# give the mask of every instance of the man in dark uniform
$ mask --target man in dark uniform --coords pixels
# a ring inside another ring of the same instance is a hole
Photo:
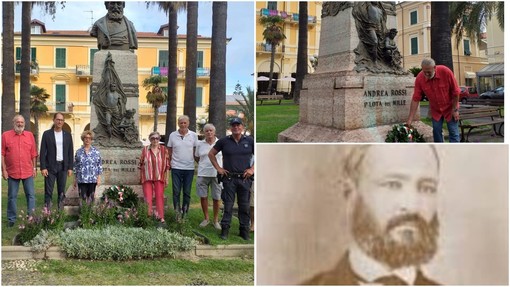
[[[332,270],[321,273],[303,283],[305,285],[437,285],[438,283],[427,278],[420,267],[429,262],[436,253],[439,226],[436,199],[439,180],[439,158],[434,146],[359,145],[354,147],[342,162],[343,168],[339,188],[346,196],[349,225],[353,240],[341,260]]]
[[[249,240],[250,216],[250,188],[252,184],[254,171],[254,165],[251,165],[251,161],[254,154],[254,139],[243,134],[244,127],[241,118],[235,118],[230,122],[232,135],[221,138],[210,151],[208,155],[213,165],[222,179],[223,185],[222,199],[224,204],[224,208],[223,217],[221,221],[221,238],[226,240],[228,236],[232,215],[232,211],[236,195],[238,201],[240,229],[240,236],[245,240]],[[221,151],[223,155],[223,169],[218,163],[215,155]]]

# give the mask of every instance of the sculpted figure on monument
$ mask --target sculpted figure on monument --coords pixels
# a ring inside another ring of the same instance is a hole
[[[354,2],[353,7],[352,14],[355,20],[356,28],[360,42],[354,51],[356,55],[355,63],[357,64],[356,71],[368,71],[376,73],[387,73],[406,74],[399,65],[393,65],[393,60],[388,61],[387,52],[391,50],[391,55],[395,50],[391,44],[396,34],[396,28],[393,37],[389,39],[390,49],[386,47],[389,34],[386,24],[387,16],[387,11],[383,2]]]
[[[106,1],[105,6],[108,11],[107,15],[106,15],[95,22],[91,30],[90,35],[97,38],[98,48],[100,50],[130,50],[137,49],[138,45],[137,40],[136,31],[132,22],[127,19],[123,14],[123,10],[125,6],[125,2],[112,2]]]
[[[397,46],[396,42],[394,39],[398,32],[397,29],[393,28],[388,32],[385,42],[384,52],[386,63],[392,67],[396,67],[397,68],[401,66],[401,62],[402,58]]]

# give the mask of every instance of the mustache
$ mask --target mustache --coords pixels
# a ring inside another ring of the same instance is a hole
[[[386,232],[388,232],[394,228],[407,223],[411,223],[417,226],[418,227],[422,226],[426,226],[428,223],[423,217],[416,213],[407,213],[405,214],[393,217],[388,223],[386,227]]]

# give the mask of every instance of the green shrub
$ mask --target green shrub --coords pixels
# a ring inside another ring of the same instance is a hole
[[[47,231],[43,229],[40,233],[36,235],[33,239],[29,241],[24,243],[24,246],[31,247],[31,250],[37,252],[44,252],[49,249],[48,248],[52,246],[59,245],[59,238],[60,240],[59,233],[61,231],[53,230]]]
[[[25,216],[22,210],[20,213],[21,224],[19,226],[19,231],[18,238],[19,242],[23,244],[31,240],[38,234],[43,230],[53,230],[62,231],[64,228],[65,218],[65,214],[63,210],[56,210],[52,211],[45,206],[40,212],[34,211],[30,216]]]
[[[188,251],[195,247],[197,243],[194,239],[186,237],[176,233],[172,233],[164,229],[151,229],[131,228],[119,226],[108,226],[103,229],[83,229],[67,230],[60,235],[60,244],[62,249],[68,257],[72,257],[81,259],[104,260],[127,260],[134,259],[151,258],[163,256],[175,256],[178,251]]]

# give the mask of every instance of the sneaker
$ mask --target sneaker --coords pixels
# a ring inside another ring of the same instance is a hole
[[[201,227],[205,227],[209,224],[209,220],[206,220],[206,219],[202,221],[199,226]]]
[[[218,223],[220,222],[214,222],[213,226],[214,224],[214,226],[217,230],[221,230],[222,229],[220,224]]]

